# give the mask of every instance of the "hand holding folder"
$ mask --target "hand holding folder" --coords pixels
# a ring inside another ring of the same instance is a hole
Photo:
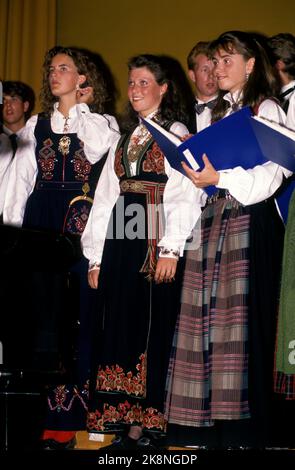
[[[218,183],[220,175],[215,169],[209,160],[205,153],[202,158],[204,163],[204,168],[199,172],[192,169],[184,162],[181,163],[187,175],[198,188],[202,188],[206,191],[210,185],[215,185]]]
[[[262,118],[253,115],[249,107],[245,107],[240,110],[217,122],[183,142],[174,135],[165,130],[152,120],[146,118],[143,122],[159,145],[172,167],[186,175],[180,161],[184,161],[194,170],[202,170],[204,166],[202,158],[203,154],[207,155],[211,163],[216,170],[225,170],[240,166],[247,170],[270,160],[294,172],[295,168],[295,133],[285,127]],[[210,186],[205,189],[208,194],[213,194],[217,188]]]

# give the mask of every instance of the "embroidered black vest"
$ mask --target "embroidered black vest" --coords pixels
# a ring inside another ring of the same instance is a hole
[[[128,178],[158,181],[160,183],[166,183],[168,178],[165,172],[164,155],[157,143],[153,140],[152,135],[149,140],[148,140],[139,154],[136,164],[136,170],[135,175],[131,175],[130,164],[128,157],[128,147],[133,131],[128,134],[124,134],[119,141],[117,147],[116,151],[114,168],[117,176],[121,181]],[[167,130],[169,130],[173,122],[170,120],[160,124]]]
[[[50,119],[40,114],[34,132],[37,144],[35,151],[38,171],[34,190],[27,202],[24,220],[24,227],[54,230],[60,232],[67,232],[81,235],[85,227],[90,210],[98,176],[93,181],[92,175],[94,168],[86,158],[83,147],[83,142],[78,138],[76,133],[59,134],[52,132]]]
[[[164,155],[156,142],[150,137],[139,152],[136,162],[136,168],[135,175],[131,175],[130,164],[128,157],[128,148],[132,132],[129,134],[123,135],[118,143],[116,151],[114,168],[117,176],[120,181],[121,194],[123,194],[126,202],[130,201],[134,202],[134,199],[129,199],[128,195],[144,195],[145,203],[150,209],[147,213],[148,234],[147,241],[147,251],[140,272],[145,273],[148,280],[152,280],[156,268],[157,250],[157,246],[158,242],[161,237],[161,228],[163,224],[162,218],[164,214],[159,214],[157,210],[162,201],[165,186],[168,178],[165,172],[165,160]],[[168,130],[171,126],[171,122],[167,122],[161,125]],[[153,214],[151,217],[151,210]]]

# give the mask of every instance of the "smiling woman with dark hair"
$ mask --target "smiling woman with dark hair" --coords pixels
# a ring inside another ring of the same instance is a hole
[[[98,288],[97,313],[100,317],[100,324],[96,330],[92,381],[90,385],[90,404],[88,418],[88,428],[91,432],[108,433],[126,433],[125,437],[117,436],[110,449],[135,449],[142,445],[154,446],[152,436],[164,436],[166,424],[163,414],[164,392],[169,355],[179,302],[179,290],[181,275],[181,261],[177,261],[183,253],[185,243],[200,214],[200,191],[196,191],[190,180],[171,168],[163,153],[140,119],[148,116],[180,136],[188,133],[187,128],[180,121],[183,108],[179,93],[165,61],[162,57],[146,54],[132,58],[128,64],[128,97],[130,102],[128,131],[112,149],[97,187],[93,208],[82,239],[84,255],[90,260],[89,281],[91,287]]]

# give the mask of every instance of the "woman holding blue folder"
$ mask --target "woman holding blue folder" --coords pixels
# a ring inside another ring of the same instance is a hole
[[[219,188],[216,194],[208,199],[202,215],[201,245],[197,250],[188,252],[186,262],[182,294],[182,306],[176,329],[167,384],[166,417],[171,424],[170,432],[178,442],[214,448],[243,447],[262,447],[280,444],[279,437],[275,435],[276,409],[272,393],[272,380],[278,293],[284,228],[272,196],[281,184],[284,174],[288,177],[290,173],[271,161],[247,171],[238,165],[239,155],[236,168],[217,172],[210,163],[210,155],[204,157],[205,169],[196,173],[183,164],[187,174],[198,188],[214,185]],[[248,33],[234,31],[223,34],[210,44],[220,91],[217,104],[212,113],[213,122],[225,117],[246,105],[252,107],[253,113],[278,122],[284,122],[285,116],[275,99],[276,83],[267,55],[258,40]]]

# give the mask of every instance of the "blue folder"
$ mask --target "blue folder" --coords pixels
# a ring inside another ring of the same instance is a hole
[[[204,167],[202,156],[205,153],[216,170],[223,170],[240,166],[246,169],[251,168],[258,164],[265,162],[255,141],[254,151],[249,152],[249,144],[253,139],[253,132],[248,120],[252,113],[249,107],[245,107],[239,111],[215,123],[191,137],[184,142],[179,141],[178,145],[173,142],[150,123],[143,119],[143,122],[158,144],[172,167],[187,176],[180,162],[185,161],[189,167],[193,168],[189,161],[185,156],[187,149],[191,154],[201,171]],[[204,188],[208,195],[212,195],[216,190],[215,185]],[[243,140],[247,145],[242,145]]]
[[[270,160],[290,170],[295,172],[295,140],[288,137],[270,128],[267,124],[263,124],[252,117],[253,113],[249,107],[245,107],[215,123],[183,142],[174,143],[150,122],[142,120],[164,153],[171,166],[186,176],[180,161],[185,161],[192,169],[192,166],[184,154],[189,152],[201,170],[205,167],[201,156],[205,153],[216,170],[224,170],[240,166],[245,169],[249,169],[266,162]],[[212,195],[217,190],[215,186],[210,186],[205,189],[208,195]],[[289,198],[281,196],[284,206],[289,203]]]

